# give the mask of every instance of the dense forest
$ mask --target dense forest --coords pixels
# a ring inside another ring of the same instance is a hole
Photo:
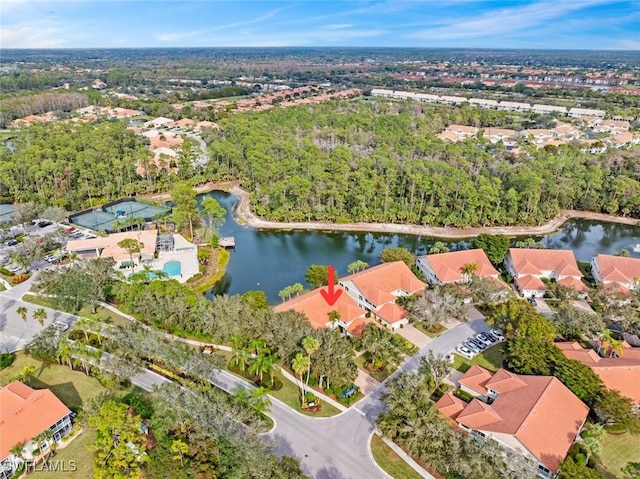
[[[180,179],[195,182],[240,178],[244,186],[252,192],[252,206],[259,215],[279,221],[394,222],[457,227],[528,224],[540,224],[566,207],[640,218],[640,157],[637,150],[614,150],[598,156],[583,152],[578,144],[536,150],[533,146],[524,145],[522,154],[515,156],[502,146],[475,139],[448,145],[435,136],[448,124],[455,123],[484,127],[524,128],[539,121],[488,110],[440,107],[404,102],[360,101],[328,103],[229,116],[205,136],[212,157],[202,172],[194,170],[181,160]],[[13,141],[15,153],[1,148],[0,195],[4,201],[30,201],[77,209],[138,192],[168,189],[172,179],[162,170],[141,178],[135,173],[136,161],[149,157],[145,139],[126,129],[125,122],[105,122],[96,124],[60,123],[34,126],[20,132]]]
[[[273,220],[290,221],[318,220],[331,221],[406,222],[458,227],[495,225],[538,224],[554,216],[564,207],[640,217],[640,158],[636,152],[613,151],[598,157],[584,152],[576,144],[547,149],[525,148],[525,153],[516,157],[502,147],[472,140],[457,144],[445,144],[435,136],[448,124],[457,123],[478,126],[515,126],[507,113],[467,108],[453,109],[408,103],[369,102],[365,101],[271,110],[265,113],[232,116],[220,122],[221,129],[212,131],[207,139],[213,156],[207,170],[210,176],[240,178],[252,194],[253,206],[258,214]]]
[[[1,151],[0,174],[0,199],[7,201],[25,202],[30,200],[45,205],[54,205],[70,209],[79,209],[88,199],[90,204],[96,205],[107,200],[135,193],[142,188],[139,184],[142,180],[135,174],[136,159],[149,157],[144,138],[137,136],[131,131],[127,130],[123,122],[105,122],[97,124],[81,123],[76,124],[60,123],[51,123],[33,126],[21,132],[13,141],[16,150],[13,154],[6,148]]]

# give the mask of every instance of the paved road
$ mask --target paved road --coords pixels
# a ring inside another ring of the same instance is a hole
[[[369,452],[369,439],[375,427],[375,420],[385,407],[380,398],[386,386],[386,380],[370,394],[345,412],[331,418],[311,418],[298,413],[276,399],[272,399],[271,415],[277,426],[267,436],[274,440],[276,453],[297,456],[306,472],[316,479],[341,479],[388,478],[374,463]],[[33,311],[38,308],[21,300],[22,295],[28,291],[31,280],[0,294],[0,327],[2,334],[0,349],[10,351],[22,348],[42,327],[32,318]],[[447,355],[463,340],[471,335],[489,328],[480,317],[450,329],[430,342],[390,376],[394,377],[403,371],[412,372],[417,371],[421,356],[430,351]],[[212,379],[215,385],[229,392],[233,392],[240,388],[252,388],[249,384],[224,370],[215,373]],[[149,391],[155,385],[169,381],[154,372],[147,371],[132,378],[132,382]],[[45,326],[58,319],[72,325],[77,317],[47,308],[49,314]],[[18,306],[25,306],[29,310],[27,326],[16,312]]]
[[[277,453],[297,456],[306,472],[316,479],[343,479],[388,478],[374,463],[369,453],[369,438],[375,427],[375,420],[384,409],[384,404],[380,398],[386,386],[386,381],[369,395],[354,405],[347,411],[331,418],[313,418],[302,415],[276,400],[272,398],[271,416],[276,424],[275,429],[267,435],[274,440]],[[449,330],[433,340],[395,372],[391,378],[403,371],[413,372],[418,370],[420,357],[431,350],[435,353],[448,354],[463,340],[473,334],[489,329],[482,319],[478,317]],[[252,386],[225,371],[216,372],[213,380],[214,384],[232,393],[241,387],[248,388]],[[147,389],[168,381],[154,373],[148,374],[144,373],[134,378],[133,382]]]
[[[23,349],[28,342],[45,327],[56,321],[61,321],[71,325],[78,319],[76,316],[48,308],[44,308],[47,313],[47,317],[42,327],[33,317],[34,311],[41,307],[21,300],[22,296],[29,291],[36,274],[30,279],[12,288],[0,293],[0,353],[9,352]],[[16,309],[23,306],[27,309],[27,319],[26,324]],[[48,263],[34,265],[41,268],[48,267]]]

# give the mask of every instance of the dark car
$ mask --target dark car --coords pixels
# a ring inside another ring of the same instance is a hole
[[[14,246],[18,244],[20,242],[16,241],[18,240],[12,239],[7,241],[4,243],[8,246]]]
[[[529,298],[529,302],[534,306],[537,306],[537,302],[535,298],[531,297],[533,298]]]
[[[42,221],[38,223],[37,222],[37,226],[41,228],[52,225],[53,223],[49,221]]]

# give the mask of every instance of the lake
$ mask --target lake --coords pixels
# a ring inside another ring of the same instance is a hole
[[[312,264],[333,264],[339,276],[347,275],[347,265],[356,260],[362,260],[372,266],[380,263],[379,255],[383,249],[391,247],[404,247],[417,254],[425,254],[436,241],[443,241],[453,250],[469,248],[469,240],[445,240],[437,238],[408,235],[373,233],[261,230],[238,224],[231,213],[238,201],[238,197],[218,191],[199,196],[199,201],[208,196],[215,197],[227,211],[226,220],[220,231],[220,236],[235,236],[236,249],[232,251],[226,273],[218,285],[206,294],[210,299],[216,294],[240,294],[250,290],[264,290],[271,304],[280,302],[278,292],[286,286],[298,282],[308,287],[304,277],[306,269]],[[640,253],[633,252],[633,247],[640,242],[640,227],[582,220],[571,220],[555,233],[535,239],[543,241],[546,248],[572,249],[578,261],[590,261],[593,255],[600,253],[613,254],[622,249],[628,249],[633,257],[640,257]]]

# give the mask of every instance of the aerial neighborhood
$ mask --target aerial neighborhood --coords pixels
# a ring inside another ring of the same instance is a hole
[[[121,11],[148,14],[139,34],[146,39],[148,19],[183,16],[187,4],[201,30],[154,32],[158,48],[3,49],[0,67],[0,463],[0,479],[24,477],[316,479],[425,478],[468,479],[631,479],[640,477],[640,60],[636,51],[538,50],[499,49],[342,47],[333,42],[368,38],[369,30],[352,30],[358,18],[310,28],[291,39],[330,37],[331,46],[273,47],[253,31],[272,18],[276,28],[310,22],[333,5],[277,5],[193,2],[172,6],[134,2]],[[469,4],[458,11],[445,2],[432,10],[456,17],[478,8],[479,23],[524,17],[540,6],[528,0],[521,7]],[[254,44],[258,47],[170,47],[166,45],[222,30],[231,45]],[[390,18],[406,8],[426,22],[425,6],[363,3],[356,15],[368,18],[382,8]],[[211,15],[215,4],[221,17],[252,14],[220,27]],[[454,25],[436,30],[439,37],[457,34]],[[289,9],[301,14],[277,24]],[[97,7],[64,5],[65,12]],[[14,9],[35,12],[27,1]],[[619,1],[631,19],[637,12]],[[391,41],[382,27],[374,34]]]

